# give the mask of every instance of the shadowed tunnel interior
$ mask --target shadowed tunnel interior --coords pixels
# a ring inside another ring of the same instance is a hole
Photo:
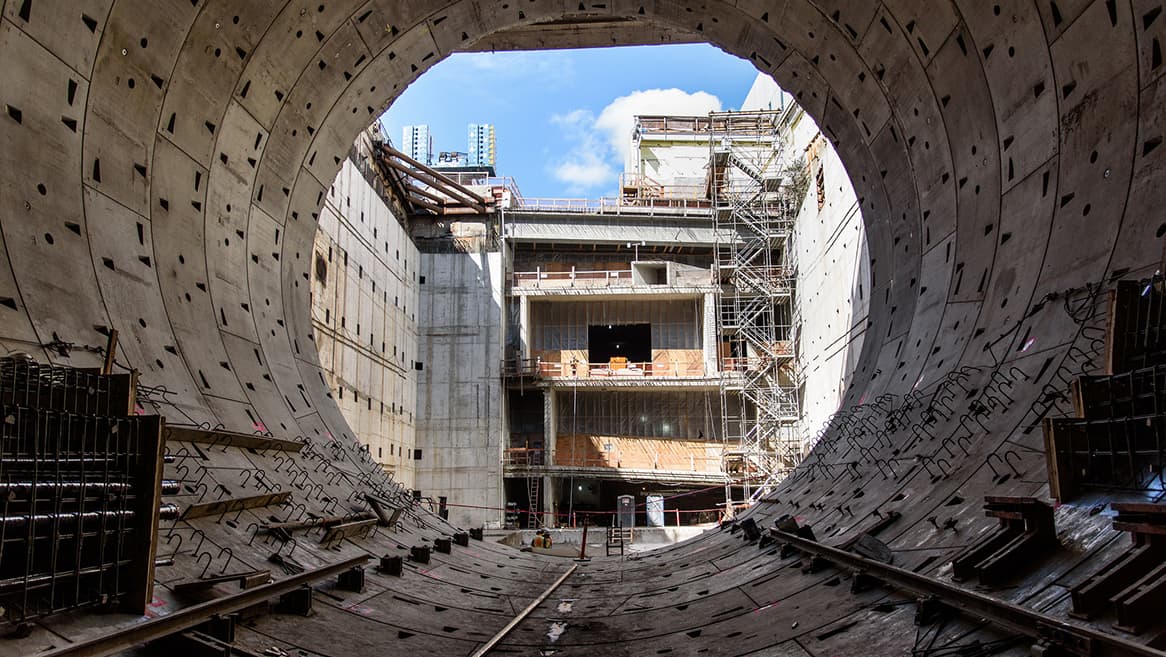
[[[871,265],[870,318],[846,395],[849,422],[832,424],[810,457],[774,496],[749,513],[760,526],[789,513],[835,544],[893,513],[897,518],[880,533],[901,567],[943,577],[953,554],[996,524],[979,507],[983,495],[1048,496],[1040,418],[1070,408],[1061,394],[1074,376],[1101,370],[1105,326],[1104,295],[1118,279],[1147,278],[1159,268],[1166,230],[1162,43],[1166,27],[1159,0],[837,0],[637,1],[223,0],[0,0],[0,232],[0,348],[71,367],[97,367],[109,328],[120,331],[119,361],[163,393],[146,410],[176,421],[309,441],[305,452],[293,457],[204,446],[195,460],[166,466],[175,479],[214,464],[210,479],[261,466],[297,502],[322,513],[361,503],[359,492],[383,483],[334,404],[317,361],[309,313],[312,243],[323,198],[355,136],[415,79],[449,53],[517,27],[576,17],[626,17],[644,28],[690,32],[757,65],[797,98],[835,146],[850,173],[865,218]],[[574,599],[568,611],[540,608],[498,648],[517,654],[545,654],[551,620],[569,622],[552,654],[627,654],[901,654],[921,639],[909,598],[888,587],[851,593],[844,570],[810,568],[727,532],[715,532],[636,561],[594,562],[576,572],[557,596]],[[364,592],[323,596],[311,617],[268,615],[237,631],[241,645],[305,650],[305,654],[469,654],[564,572],[563,563],[475,541],[424,564],[409,562],[403,578],[370,573]],[[1110,498],[1101,493],[1056,511],[1064,549],[991,595],[1067,620],[1067,587],[1098,568],[1126,539],[1088,508]],[[166,582],[204,573],[207,553],[216,572],[261,567],[275,548],[249,533],[252,512],[235,523],[196,518],[161,525],[176,564],[158,572],[155,615],[191,604],[171,594]],[[353,539],[332,550],[300,542],[293,556],[310,569],[361,554],[396,554],[456,530],[426,513],[400,531]],[[142,622],[139,616],[74,616],[46,620],[23,638],[0,640],[0,654],[34,654]],[[1010,633],[958,616],[934,630],[931,644],[999,640]],[[1001,653],[1027,654],[1028,645],[999,645]],[[1145,644],[1153,635],[1122,635]],[[1113,634],[1105,618],[1092,625]]]

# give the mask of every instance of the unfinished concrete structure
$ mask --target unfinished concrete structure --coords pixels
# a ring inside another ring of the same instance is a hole
[[[415,488],[418,340],[417,325],[420,255],[395,215],[390,192],[382,186],[371,160],[371,151],[383,138],[375,126],[361,134],[324,199],[312,259],[312,324],[321,366],[336,404],[363,445],[368,445],[370,456],[404,487]]]
[[[646,495],[682,496],[669,504],[668,525],[715,520],[731,481],[724,468],[725,442],[721,440],[720,356],[716,317],[720,288],[713,275],[711,213],[707,200],[697,207],[697,199],[675,197],[666,202],[686,202],[690,207],[620,203],[614,199],[600,211],[585,204],[541,207],[538,200],[526,199],[506,211],[508,355],[506,363],[509,441],[506,453],[507,500],[518,525],[576,525],[576,514],[601,514],[592,521],[607,526],[619,496],[634,496],[643,526]]]
[[[1154,427],[1110,379],[1087,379],[1075,410],[1066,391],[1077,375],[1155,364],[1157,342],[1124,321],[1143,298],[1156,318],[1160,293],[1152,282],[1117,285],[1120,279],[1150,279],[1163,257],[1163,17],[1156,0],[1017,2],[676,1],[591,3],[381,2],[248,3],[4,0],[0,25],[0,220],[6,257],[0,265],[0,345],[45,361],[97,367],[111,327],[121,334],[118,358],[152,388],[141,410],[207,428],[169,434],[166,478],[185,481],[168,499],[201,512],[159,522],[156,581],[148,615],[57,613],[23,627],[0,643],[2,654],[108,654],[163,636],[213,648],[231,640],[255,653],[273,648],[323,655],[382,653],[471,654],[531,602],[540,602],[497,647],[521,654],[875,654],[962,649],[987,654],[1160,654],[1152,597],[1161,581],[1153,559],[1130,555],[1134,568],[1098,572],[1127,549],[1129,528],[1140,554],[1155,554],[1154,506],[1117,506],[1117,518],[1089,511],[1123,499],[1155,501],[1161,457],[1151,448],[1124,449],[1133,471],[1078,467],[1093,434]],[[784,522],[761,550],[752,526],[711,534],[640,560],[594,562],[577,568],[474,541],[412,506],[397,532],[377,530],[354,516],[320,534],[251,538],[264,523],[374,511],[392,491],[344,423],[319,369],[310,320],[311,253],[318,213],[355,135],[413,78],[457,48],[620,42],[624,39],[704,39],[752,61],[794,94],[839,150],[861,201],[870,254],[871,300],[865,339],[845,391],[846,411],[832,422],[803,466],[747,518],[762,528],[788,513],[813,527],[814,543]],[[305,580],[323,591],[312,616],[262,615],[228,633],[197,624],[291,591],[281,612],[303,610]],[[1023,558],[1000,559],[1004,573],[959,551],[987,536],[1033,547]],[[1047,512],[1025,500],[991,499],[982,517],[983,495],[1044,498],[1050,493],[1041,418],[1083,414],[1049,425],[1055,493],[1067,503]],[[241,591],[203,577],[250,573],[253,586],[264,570],[276,581]],[[387,557],[377,574],[349,570],[370,554]],[[1111,288],[1120,293],[1109,337],[1104,299]],[[1155,379],[1127,375],[1128,384],[1152,392]],[[539,597],[566,573],[559,596]],[[617,25],[611,33],[563,26]],[[258,422],[276,437],[249,437]],[[952,581],[979,577],[978,591]],[[301,390],[312,406],[291,407]]]

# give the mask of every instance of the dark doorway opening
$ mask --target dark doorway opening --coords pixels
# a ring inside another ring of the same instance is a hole
[[[613,358],[619,357],[626,358],[628,363],[643,363],[652,361],[651,344],[651,331],[650,324],[626,324],[624,325],[594,325],[588,327],[588,360],[592,363],[608,363]]]

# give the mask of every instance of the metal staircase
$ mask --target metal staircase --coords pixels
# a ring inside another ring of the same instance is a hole
[[[794,374],[794,261],[789,254],[796,209],[783,191],[782,168],[784,163],[778,112],[732,112],[712,114],[709,192],[714,210],[716,267],[721,283],[718,324],[721,341],[729,351],[722,363],[721,392],[725,469],[732,479],[726,490],[728,503],[734,486],[742,488],[746,500],[757,499],[794,467],[801,456],[797,425],[800,415],[797,378]]]

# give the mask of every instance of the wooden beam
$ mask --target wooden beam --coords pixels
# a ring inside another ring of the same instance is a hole
[[[377,519],[368,519],[336,525],[328,529],[319,544],[323,546],[330,546],[341,541],[346,538],[353,536],[376,524]]]
[[[182,514],[183,520],[222,514],[235,511],[284,504],[290,499],[291,491],[283,491],[281,492],[247,497],[222,500],[214,502],[194,505],[187,507]]]
[[[298,452],[304,447],[302,442],[285,440],[251,434],[246,434],[222,430],[208,430],[192,427],[168,425],[165,429],[163,435],[167,442],[188,442],[262,450],[275,450],[291,452]]]
[[[140,461],[134,476],[136,490],[145,493],[137,495],[134,506],[135,516],[142,519],[142,535],[149,540],[136,541],[133,575],[127,584],[125,607],[133,613],[140,614],[144,613],[153,599],[153,592],[160,520],[159,506],[162,501],[163,451],[162,429],[164,422],[160,416],[138,416],[118,423],[137,422],[140,450]]]
[[[118,342],[118,333],[117,329],[111,329],[107,341],[105,356],[101,374],[107,376],[112,374]]]

